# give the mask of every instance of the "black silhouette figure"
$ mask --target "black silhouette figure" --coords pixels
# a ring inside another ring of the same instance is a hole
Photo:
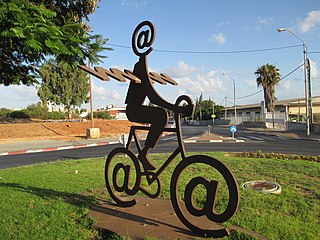
[[[152,50],[151,46],[155,37],[155,33],[153,25],[149,22],[142,22],[136,29],[133,35],[132,42],[133,49],[136,55],[140,57],[133,70],[133,74],[141,80],[141,83],[137,83],[133,81],[130,83],[125,103],[127,104],[126,113],[129,120],[133,122],[144,123],[150,123],[150,129],[142,151],[139,153],[138,158],[143,165],[146,171],[156,169],[149,161],[147,156],[149,150],[155,146],[165,127],[168,121],[168,115],[165,109],[169,109],[175,112],[181,112],[190,115],[193,111],[194,105],[188,105],[185,107],[180,107],[170,103],[161,98],[153,87],[152,81],[148,72],[147,60],[147,56]],[[137,41],[138,48],[149,47],[147,51],[143,53],[138,52],[136,45],[136,39]],[[147,24],[150,30],[142,31],[138,36],[136,36],[141,27],[145,26]],[[150,101],[150,102],[158,106],[149,106],[143,105],[147,97]],[[151,37],[149,35],[151,30]]]

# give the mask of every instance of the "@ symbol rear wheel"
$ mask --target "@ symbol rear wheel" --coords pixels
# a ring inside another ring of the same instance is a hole
[[[141,171],[139,163],[137,158],[134,153],[130,150],[126,148],[116,148],[111,151],[108,156],[106,161],[105,168],[105,180],[106,186],[111,197],[119,206],[124,207],[130,207],[136,204],[136,200],[129,196],[135,195],[139,191],[139,187],[141,182]],[[112,164],[116,157],[119,157],[120,161],[119,160]]]

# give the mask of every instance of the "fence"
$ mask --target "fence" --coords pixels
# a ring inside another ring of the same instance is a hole
[[[286,114],[284,113],[266,113],[265,115],[261,114],[257,114],[253,113],[254,114],[249,114],[239,115],[235,118],[234,116],[225,118],[230,121],[229,125],[242,125],[256,127],[274,128],[279,129],[285,129],[287,128],[286,124],[287,120]]]
[[[266,128],[267,128],[286,129],[287,127],[286,122],[287,124],[287,118],[285,113],[266,113],[265,116],[265,122]]]

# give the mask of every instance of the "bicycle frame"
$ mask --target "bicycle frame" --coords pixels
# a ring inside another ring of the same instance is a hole
[[[181,123],[180,118],[181,114],[177,112],[175,115],[176,128],[164,128],[164,132],[175,132],[177,136],[178,143],[178,147],[176,149],[155,173],[151,172],[143,172],[147,177],[148,175],[147,180],[149,184],[152,184],[164,170],[180,152],[183,161],[186,157],[184,144],[183,141],[181,127]],[[132,138],[133,136],[139,155],[140,153],[142,148],[141,147],[139,139],[138,139],[136,134],[136,130],[149,130],[150,128],[151,127],[143,126],[131,126],[127,144],[126,145],[126,149],[130,149]]]

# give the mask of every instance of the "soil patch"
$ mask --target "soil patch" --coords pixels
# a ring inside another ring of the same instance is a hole
[[[16,123],[10,123],[0,124],[0,143],[10,143],[28,140],[50,139],[61,140],[69,140],[81,138],[86,138],[86,129],[91,127],[91,121],[85,122],[38,122]],[[130,127],[133,125],[139,125],[126,120],[108,120],[98,119],[94,121],[94,126],[100,129],[101,137],[106,137],[110,136],[119,135],[123,133],[129,133]]]

